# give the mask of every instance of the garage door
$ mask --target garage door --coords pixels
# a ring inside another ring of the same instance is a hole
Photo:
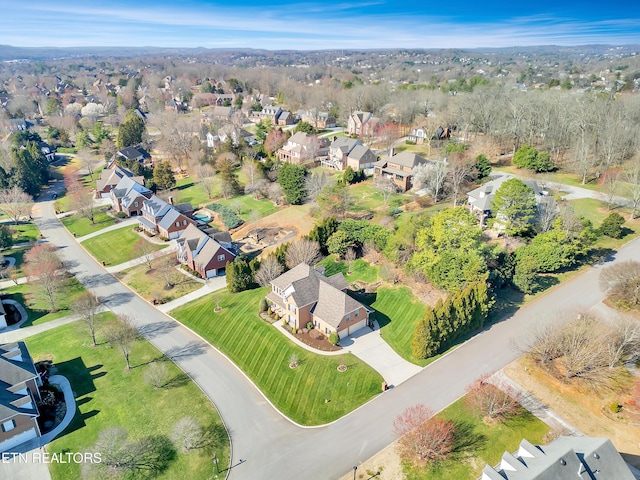
[[[363,319],[363,320],[359,322],[349,326],[347,329],[341,331],[340,334],[340,338],[344,338],[353,333],[366,326],[366,319]]]
[[[9,451],[13,448],[23,443],[36,437],[37,435],[35,428],[32,428],[13,437],[0,443],[0,453]]]

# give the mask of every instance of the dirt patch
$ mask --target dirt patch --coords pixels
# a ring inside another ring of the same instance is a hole
[[[241,251],[249,254],[264,250],[266,248],[279,245],[287,241],[294,239],[297,235],[297,230],[293,228],[265,227],[258,227],[249,231],[248,236],[235,240],[240,246]]]
[[[373,478],[378,478],[384,480],[404,480],[402,469],[401,461],[396,448],[396,444],[393,443],[369,459],[357,464],[356,477],[357,480],[367,480],[379,471],[381,472],[380,476]],[[353,470],[343,476],[338,480],[353,480]]]
[[[636,411],[629,401],[631,379],[628,373],[621,368],[621,377],[613,388],[589,388],[582,384],[571,384],[561,382],[539,368],[529,359],[523,357],[504,368],[505,373],[546,405],[561,415],[564,419],[589,436],[609,438],[621,453],[629,454],[628,460],[636,466],[640,468],[640,426],[637,422]],[[622,405],[622,410],[618,413],[605,410],[615,403]]]

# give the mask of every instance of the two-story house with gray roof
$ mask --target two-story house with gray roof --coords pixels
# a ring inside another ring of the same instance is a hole
[[[223,241],[219,241],[202,231],[194,225],[189,225],[182,233],[177,241],[177,257],[179,262],[197,272],[203,278],[212,278],[216,276],[224,275],[227,262],[233,262],[236,256],[229,242],[225,245]]]
[[[152,191],[141,184],[135,181],[135,177],[123,176],[118,182],[116,186],[110,190],[109,194],[112,202],[113,208],[116,212],[125,212],[129,217],[141,215],[144,202],[153,195]]]
[[[144,182],[144,176],[137,176],[127,168],[114,164],[112,168],[106,168],[101,171],[101,176],[96,182],[96,197],[109,198],[111,190],[116,187],[123,177],[130,177],[133,181],[142,185]]]
[[[24,342],[16,343],[0,344],[0,453],[9,451],[18,445],[37,437],[41,435],[37,420],[39,414],[36,402],[40,400],[39,386],[41,381]]]
[[[178,238],[183,231],[190,225],[195,225],[195,221],[188,216],[193,210],[190,204],[186,203],[175,206],[154,195],[143,202],[142,209],[142,215],[138,219],[140,228],[152,235],[160,235],[161,237],[169,240]]]
[[[372,169],[374,164],[377,160],[376,155],[358,139],[346,137],[334,137],[332,142],[329,147],[328,157],[322,159],[322,165],[342,171],[349,166],[355,171],[362,169],[366,171]]]
[[[306,327],[307,323],[311,322],[313,326],[327,336],[333,331],[343,338],[368,325],[369,321],[369,315],[372,310],[351,297],[346,293],[347,283],[342,273],[327,277],[308,265],[301,263],[270,282],[272,290],[266,297],[273,311],[281,315],[289,325],[294,326],[298,329]]]
[[[413,152],[405,151],[401,153],[378,161],[374,165],[374,179],[383,176],[391,178],[398,187],[401,192],[405,192],[409,190],[413,187],[413,170],[416,166],[426,164],[430,162],[436,162],[439,160],[428,160]]]

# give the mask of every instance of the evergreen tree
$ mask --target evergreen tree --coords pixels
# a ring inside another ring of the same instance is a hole
[[[480,153],[475,159],[475,167],[478,173],[478,179],[486,178],[492,172],[492,167],[490,162],[486,155]]]
[[[415,329],[411,345],[412,355],[418,359],[425,359],[434,355],[437,351],[439,347],[438,334],[433,309],[428,309],[426,315],[418,323]]]
[[[321,252],[325,255],[328,254],[327,245],[327,241],[330,236],[338,230],[339,224],[335,217],[327,217],[316,224],[307,237],[311,240],[317,241],[320,247]]]
[[[505,233],[508,235],[522,235],[531,230],[536,214],[536,202],[533,190],[518,178],[511,178],[500,185],[495,195],[491,209],[495,212],[497,220],[504,223]]]
[[[305,167],[296,165],[289,163],[285,163],[280,168],[278,175],[278,182],[282,187],[285,194],[286,201],[290,204],[295,205],[301,204],[305,198],[306,194],[305,189],[305,178],[307,171]]]
[[[154,166],[153,173],[153,180],[158,189],[163,190],[168,190],[172,188],[176,185],[176,180],[170,164],[168,161],[161,161]]]
[[[145,130],[144,120],[132,110],[128,110],[125,121],[120,125],[116,142],[119,149],[122,149],[131,146],[139,145],[142,141]]]

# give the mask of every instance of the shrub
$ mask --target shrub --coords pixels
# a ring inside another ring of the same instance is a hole
[[[313,329],[313,323],[311,322],[307,322],[306,327],[309,330]]]
[[[622,409],[622,405],[621,405],[616,401],[609,405],[609,409],[614,413],[619,413]]]
[[[115,216],[122,219],[127,218],[127,214],[125,212],[119,211],[121,212],[116,212]]]
[[[623,237],[623,232],[622,225],[624,224],[625,220],[621,215],[615,212],[612,212],[604,219],[600,228],[601,233],[609,237],[618,239]]]
[[[261,298],[260,302],[259,303],[259,310],[260,312],[264,312],[267,311],[268,307],[267,303],[266,298]]]
[[[292,332],[293,334],[297,334],[297,330],[295,326],[292,327]]]
[[[221,204],[213,203],[208,205],[207,204],[207,208],[215,212],[220,214],[222,221],[226,228],[231,229],[235,228],[243,224],[245,222],[229,208]]]
[[[336,345],[337,345],[339,341],[339,337],[337,333],[335,332],[331,332],[328,339],[331,344]]]

